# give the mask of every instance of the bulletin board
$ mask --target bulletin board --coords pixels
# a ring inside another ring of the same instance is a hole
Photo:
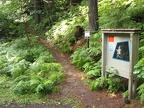
[[[137,29],[102,29],[102,69],[101,76],[106,77],[107,77],[107,73],[113,73],[117,75],[128,79],[129,81],[129,99],[130,99],[134,96],[136,89],[136,77],[133,73],[135,64],[137,63],[138,59],[139,38],[139,36],[140,32],[141,34],[141,30]]]

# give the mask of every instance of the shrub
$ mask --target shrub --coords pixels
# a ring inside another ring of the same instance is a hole
[[[121,90],[123,90],[124,92],[125,89],[122,78],[118,76],[114,75],[110,76],[109,74],[108,83],[108,91],[116,93],[117,92]]]
[[[136,89],[138,90],[138,94],[140,98],[141,103],[144,102],[144,84],[142,84]]]
[[[100,77],[98,78],[94,81],[92,82],[91,87],[92,90],[97,90],[95,91],[103,89],[108,87],[108,79],[104,77]]]
[[[12,81],[10,82],[9,87],[15,94],[21,94],[21,95],[25,94],[38,93],[43,94],[52,92],[57,84],[59,84],[64,76],[64,75],[62,72],[62,67],[59,63],[55,63],[52,55],[49,50],[48,51],[45,47],[41,46],[37,39],[37,37],[33,37],[29,36],[29,40],[26,37],[12,40],[11,42],[8,42],[8,44],[2,44],[0,48],[0,61],[0,74],[4,76],[5,75],[7,75],[7,77],[11,78]],[[29,44],[29,41],[31,41],[32,40],[31,44]]]
[[[113,74],[109,74],[108,78],[103,77],[95,78],[97,79],[93,81],[91,85],[91,89],[94,90],[95,90],[98,91],[96,90],[106,89],[110,92],[114,92],[115,93],[121,90],[125,90],[125,89],[122,78]]]

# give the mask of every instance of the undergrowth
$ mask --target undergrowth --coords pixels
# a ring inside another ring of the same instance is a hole
[[[84,70],[84,71],[87,75],[88,79],[89,78],[99,77],[100,76],[101,66],[101,36],[99,31],[98,33],[94,34],[93,35],[90,40],[91,44],[90,42],[90,47],[88,48],[85,46],[79,48],[71,55],[72,61],[73,64],[77,64],[75,65],[80,69]]]
[[[53,46],[59,49],[63,52],[65,52],[70,53],[72,50],[72,46],[73,42],[77,41],[76,40],[74,34],[74,29],[76,26],[80,26],[85,29],[86,28],[88,28],[88,23],[87,25],[88,19],[87,15],[86,15],[88,11],[88,7],[84,4],[88,3],[84,0],[81,4],[81,5],[74,6],[70,6],[67,11],[62,12],[64,13],[64,14],[61,18],[60,16],[58,22],[54,23],[56,24],[52,26],[50,30],[46,30],[48,31],[45,33],[47,37],[48,41],[50,41]],[[61,13],[61,12],[59,13],[60,15]]]
[[[143,84],[144,80],[144,32],[143,32],[140,38],[140,42],[139,55],[139,60],[135,66],[134,69],[135,69],[133,73],[136,75],[137,75],[138,85],[138,89],[137,87],[138,94],[137,98],[140,98],[141,103],[144,102],[144,90],[143,92],[144,88],[144,82]]]
[[[11,100],[15,100],[15,95],[39,94],[43,95],[48,94],[52,92],[59,92],[59,90],[57,86],[61,81],[64,76],[63,72],[62,71],[62,67],[59,63],[55,63],[54,59],[50,51],[40,44],[38,40],[38,37],[30,36],[29,37],[29,38],[31,42],[29,43],[28,39],[26,37],[15,39],[14,39],[10,42],[5,42],[0,44],[0,87],[2,91],[6,90],[8,94],[11,94]],[[0,98],[4,96],[1,93]],[[3,100],[7,100],[6,96]]]
[[[123,79],[120,77],[113,74],[109,74],[108,77],[109,78],[101,77],[97,78],[93,81],[92,81],[91,85],[91,89],[96,91],[100,90],[104,90],[104,89],[110,92],[111,93],[116,93],[120,91],[125,91],[126,88],[125,87],[123,83]]]

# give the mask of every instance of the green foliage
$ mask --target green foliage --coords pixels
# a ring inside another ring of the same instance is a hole
[[[139,59],[144,58],[144,32],[142,32],[140,36],[140,41],[139,54]]]
[[[142,84],[137,88],[140,99],[141,103],[144,102],[144,84]]]
[[[125,98],[129,97],[128,96],[128,90],[126,91],[123,93],[122,92],[122,97]]]
[[[28,93],[32,92],[28,89],[30,88],[29,85],[30,85],[28,81],[22,81],[22,80],[18,82],[14,87],[14,84],[11,88],[14,92],[16,94],[22,94]]]
[[[115,93],[121,90],[125,90],[125,89],[122,78],[119,76],[114,75],[116,74],[109,74],[108,79],[108,86],[109,84],[108,89],[110,92],[113,92]]]
[[[14,92],[18,94],[33,93],[38,93],[45,94],[49,93],[53,91],[55,87],[55,85],[59,84],[61,80],[64,76],[64,74],[62,72],[62,68],[60,64],[54,63],[43,63],[41,66],[41,63],[39,64],[38,65],[33,63],[34,65],[27,70],[27,76],[22,76],[18,77],[15,81],[14,79],[13,86],[11,86],[11,88]]]
[[[144,92],[142,91],[143,87],[142,89],[143,85],[144,77],[144,43],[143,45],[144,41],[144,32],[142,32],[140,36],[140,40],[139,55],[139,60],[135,66],[134,65],[134,70],[133,75],[134,73],[137,77],[138,82],[138,86],[137,90],[139,95],[136,97],[140,98],[141,103],[142,102],[144,101]]]
[[[137,75],[138,80],[139,84],[138,86],[140,86],[136,89],[138,90],[138,96],[136,97],[139,97],[140,101],[143,102],[144,102],[144,90],[143,92],[144,88],[144,83],[143,85],[144,77],[144,58],[143,58],[142,59],[141,58],[135,66],[134,65],[134,69],[135,69],[133,73]]]
[[[95,78],[100,77],[101,71],[101,60],[97,61],[99,62],[91,61],[93,62],[88,62],[83,65],[84,72],[85,72],[88,78]]]
[[[92,56],[94,60],[95,59],[97,62],[101,57],[101,53],[102,53],[101,49],[102,47],[101,42],[102,40],[101,31],[99,31],[96,33],[91,35],[90,42],[90,47],[89,51],[91,58]]]
[[[91,89],[94,90],[95,90],[98,91],[96,90],[106,89],[110,92],[114,92],[115,93],[121,90],[125,90],[125,89],[122,78],[113,74],[109,74],[108,78],[103,77],[95,78],[97,79],[93,81],[91,85]]]
[[[91,70],[86,73],[86,74],[88,78],[92,78],[95,77],[95,78],[100,76],[100,69],[98,70],[99,69],[95,70]]]
[[[101,68],[101,36],[99,31],[98,33],[96,33],[91,36],[90,42],[90,46],[91,47],[87,48],[84,46],[80,48],[79,48],[71,55],[72,61],[73,64],[77,64],[76,65],[79,69],[83,69],[85,73],[86,73],[88,78],[95,78],[100,76]]]
[[[143,79],[144,77],[144,58],[140,59],[142,60],[139,60],[137,64],[136,64],[134,68],[135,68],[134,72],[132,73],[136,74],[139,79]]]
[[[54,62],[54,59],[52,55],[49,50],[39,44],[37,37],[29,36],[29,41],[26,37],[24,38],[15,39],[10,42],[6,43],[1,43],[0,52],[0,75],[8,77],[12,80],[11,81],[8,85],[10,85],[8,87],[16,94],[22,94],[20,95],[35,93],[45,94],[48,93],[53,92],[54,88],[55,90],[56,85],[60,83],[62,78],[64,77],[64,74],[62,72],[62,66],[59,64]],[[6,80],[2,80],[3,85],[9,81]],[[31,41],[31,43],[28,42]]]
[[[99,16],[100,14],[99,22],[102,28],[141,28],[144,26],[143,24],[143,20],[142,22],[143,18],[143,14],[144,10],[143,1],[139,0],[134,0],[130,1],[126,0],[118,0],[111,2],[113,1],[104,0],[99,3]]]
[[[71,27],[67,27],[71,24],[70,23],[69,24],[67,20],[65,21],[59,22],[55,25],[53,27],[50,31],[45,34],[48,35],[48,40],[51,41],[52,44],[57,48],[62,50],[62,52],[70,52],[72,50],[71,46],[71,42],[75,40],[74,33],[71,31],[70,30],[74,28]]]
[[[79,50],[75,51],[73,55],[71,56],[73,65],[75,63],[78,68],[81,69],[82,69],[82,68],[86,62],[88,66],[89,64],[88,63],[92,61],[92,58],[88,56],[88,50],[84,48],[86,47],[81,47],[83,48],[79,48]],[[85,65],[85,67],[86,67],[86,66]]]
[[[99,90],[106,88],[107,88],[108,84],[108,79],[104,77],[100,77],[98,78],[92,82],[91,87],[91,89],[96,91]]]
[[[12,65],[9,71],[11,73],[11,77],[12,76],[15,78],[19,77],[19,76],[24,74],[24,73],[27,69],[29,66],[29,62],[28,62],[24,59],[22,60],[17,63]]]
[[[2,23],[0,25],[0,29],[2,33],[2,36],[5,37],[18,37],[24,34],[25,34],[24,25],[22,22],[21,24],[22,12],[21,6],[23,5],[22,1],[20,4],[20,1],[16,0],[14,1],[10,1],[0,2],[0,11],[1,15],[0,16],[0,20]]]
[[[88,9],[87,6],[83,5],[79,6],[73,6],[69,7],[67,11],[62,11],[57,14],[60,14],[58,21],[59,22],[57,22],[49,29],[48,30],[45,34],[46,34],[48,41],[50,41],[52,45],[59,49],[63,52],[68,52],[69,54],[72,50],[72,45],[74,41],[75,43],[74,29],[76,26],[80,26],[84,28],[87,28],[88,27],[87,20],[88,22],[88,18],[84,15],[87,14]]]

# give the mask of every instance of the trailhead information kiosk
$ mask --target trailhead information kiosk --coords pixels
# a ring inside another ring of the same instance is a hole
[[[107,72],[112,73],[113,73],[120,76],[128,79],[129,80],[128,85],[128,98],[130,99],[134,97],[136,89],[136,77],[134,74],[133,76],[134,66],[137,63],[138,59],[139,38],[139,35],[141,31],[138,29],[102,29],[102,76],[107,77]]]

